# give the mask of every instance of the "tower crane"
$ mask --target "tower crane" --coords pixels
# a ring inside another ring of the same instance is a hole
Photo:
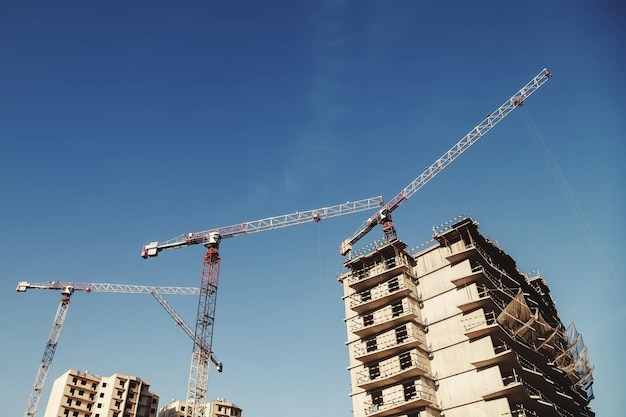
[[[210,352],[212,348],[213,333],[215,317],[216,299],[218,286],[220,265],[219,246],[221,239],[228,238],[266,231],[312,222],[318,222],[325,219],[372,209],[383,204],[380,196],[322,208],[266,218],[203,231],[184,234],[162,243],[154,242],[144,245],[141,254],[142,258],[156,257],[162,250],[181,248],[198,244],[204,245],[207,250],[203,260],[203,265],[200,288],[200,292],[194,336],[194,348],[192,354],[187,395],[187,417],[203,417],[208,386]]]
[[[196,341],[194,331],[174,309],[170,305],[167,301],[160,293],[153,291],[151,293],[157,301],[168,313],[173,318],[175,322],[191,339],[193,341],[201,346],[204,351],[209,353],[211,362],[213,362],[219,372],[223,372],[223,365],[221,361],[219,361],[215,355],[204,342],[200,340]]]
[[[186,287],[167,287],[101,283],[67,282],[54,281],[41,283],[32,283],[25,281],[19,281],[16,290],[23,293],[29,289],[56,290],[61,291],[61,299],[54,318],[52,326],[46,345],[42,359],[39,366],[27,405],[24,417],[32,417],[36,416],[41,397],[60,336],[72,295],[75,291],[94,292],[127,293],[139,294],[143,293],[152,294],[156,297],[162,294],[196,295],[200,292],[198,288]]]
[[[351,252],[352,246],[377,225],[382,224],[383,237],[387,242],[396,239],[396,231],[392,220],[391,213],[432,179],[495,126],[517,107],[523,106],[525,100],[551,78],[552,74],[545,67],[542,71],[468,133],[448,151],[427,168],[414,180],[374,214],[363,223],[353,236],[343,241],[340,248],[340,254],[344,256]]]

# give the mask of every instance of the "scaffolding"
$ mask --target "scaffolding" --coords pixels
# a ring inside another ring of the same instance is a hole
[[[516,339],[533,348],[545,356],[560,369],[565,372],[572,383],[584,391],[589,401],[594,398],[592,387],[594,379],[593,374],[594,367],[589,362],[588,350],[583,341],[582,335],[577,331],[573,321],[566,329],[561,322],[552,326],[544,319],[538,308],[530,308],[525,295],[520,288],[517,294],[498,316],[496,321]]]

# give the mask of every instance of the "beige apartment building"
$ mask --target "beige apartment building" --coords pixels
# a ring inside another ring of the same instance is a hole
[[[242,408],[227,400],[222,398],[219,398],[210,402],[205,405],[205,417],[243,417],[243,412]],[[158,417],[185,417],[188,410],[187,407],[187,402],[183,401],[173,401],[160,409],[158,413]]]
[[[353,417],[465,417],[470,416],[511,417],[591,417],[595,415],[589,406],[593,376],[582,339],[572,324],[566,327],[561,321],[545,280],[539,274],[527,275],[518,270],[512,258],[479,233],[478,223],[468,217],[437,227],[433,243],[411,251],[399,240],[377,242],[354,254],[345,263],[346,271],[338,278],[344,289],[344,295],[353,407]]]
[[[44,417],[157,417],[159,396],[151,392],[149,383],[137,377],[118,374],[107,377],[102,377],[85,372],[70,369],[54,381]]]

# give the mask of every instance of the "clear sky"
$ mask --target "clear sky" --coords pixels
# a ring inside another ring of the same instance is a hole
[[[14,292],[17,281],[79,281],[198,287],[204,248],[194,247],[171,251],[149,260],[139,258],[142,244],[201,230],[380,195],[388,200],[546,66],[555,76],[489,134],[394,213],[399,237],[412,247],[432,238],[432,227],[465,212],[527,272],[538,270],[546,279],[565,325],[574,319],[596,366],[593,407],[599,415],[619,416],[626,407],[623,389],[626,281],[621,263],[625,246],[625,53],[624,7],[617,1],[440,2],[436,1],[270,1],[4,2],[0,16],[0,244],[1,314],[0,397],[5,416],[23,415],[60,295],[44,291]],[[370,213],[359,214],[223,241],[214,348],[226,370],[211,373],[208,398],[225,397],[240,405],[249,417],[288,417],[351,416],[348,358],[341,288],[335,278],[343,269],[338,247]],[[192,343],[149,295],[74,294],[38,414],[42,417],[53,380],[71,367],[107,376],[116,372],[148,379],[164,406],[171,398],[185,399]],[[197,303],[196,297],[168,296],[170,303],[193,326]],[[381,237],[377,227],[362,243]]]

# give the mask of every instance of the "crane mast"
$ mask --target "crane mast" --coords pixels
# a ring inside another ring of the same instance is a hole
[[[170,240],[161,243],[153,242],[145,244],[140,255],[144,258],[155,257],[164,250],[181,248],[198,244],[203,244],[207,248],[203,261],[200,291],[194,336],[194,347],[192,352],[187,394],[186,417],[204,417],[205,407],[209,376],[209,363],[211,356],[220,266],[219,246],[221,239],[240,236],[312,222],[318,222],[325,219],[372,209],[382,206],[383,199],[379,196],[322,208],[266,218],[203,231],[184,234]]]
[[[61,291],[61,299],[54,318],[52,326],[27,404],[24,417],[36,417],[41,398],[58,343],[63,325],[66,317],[72,294],[76,291],[95,292],[130,293],[137,294],[142,293],[159,294],[198,295],[200,289],[191,287],[167,287],[101,283],[67,282],[52,281],[32,284],[26,281],[20,281],[16,288],[16,292],[24,292],[30,289],[57,290]]]
[[[391,217],[391,213],[407,200],[480,139],[516,108],[522,106],[527,98],[531,95],[553,76],[545,67],[542,71],[469,132],[464,137],[426,169],[414,180],[387,203],[377,212],[366,220],[352,237],[347,239],[341,244],[340,255],[346,255],[352,250],[352,246],[363,237],[378,224],[382,224],[384,238],[389,241],[396,238],[396,232]]]
[[[49,371],[56,349],[70,302],[70,298],[74,291],[72,287],[67,287],[62,290],[61,299],[54,318],[53,323],[44,351],[27,404],[24,417],[36,417],[39,404]]]
[[[168,313],[179,327],[190,337],[192,341],[195,341],[195,336],[194,331],[184,320],[171,306],[164,297],[163,297],[157,292],[153,292],[151,293],[157,301]],[[211,360],[214,364],[219,372],[223,372],[223,366],[222,362],[218,360],[216,356],[210,350],[202,341],[198,341],[201,345],[203,349],[208,351],[210,355]]]

